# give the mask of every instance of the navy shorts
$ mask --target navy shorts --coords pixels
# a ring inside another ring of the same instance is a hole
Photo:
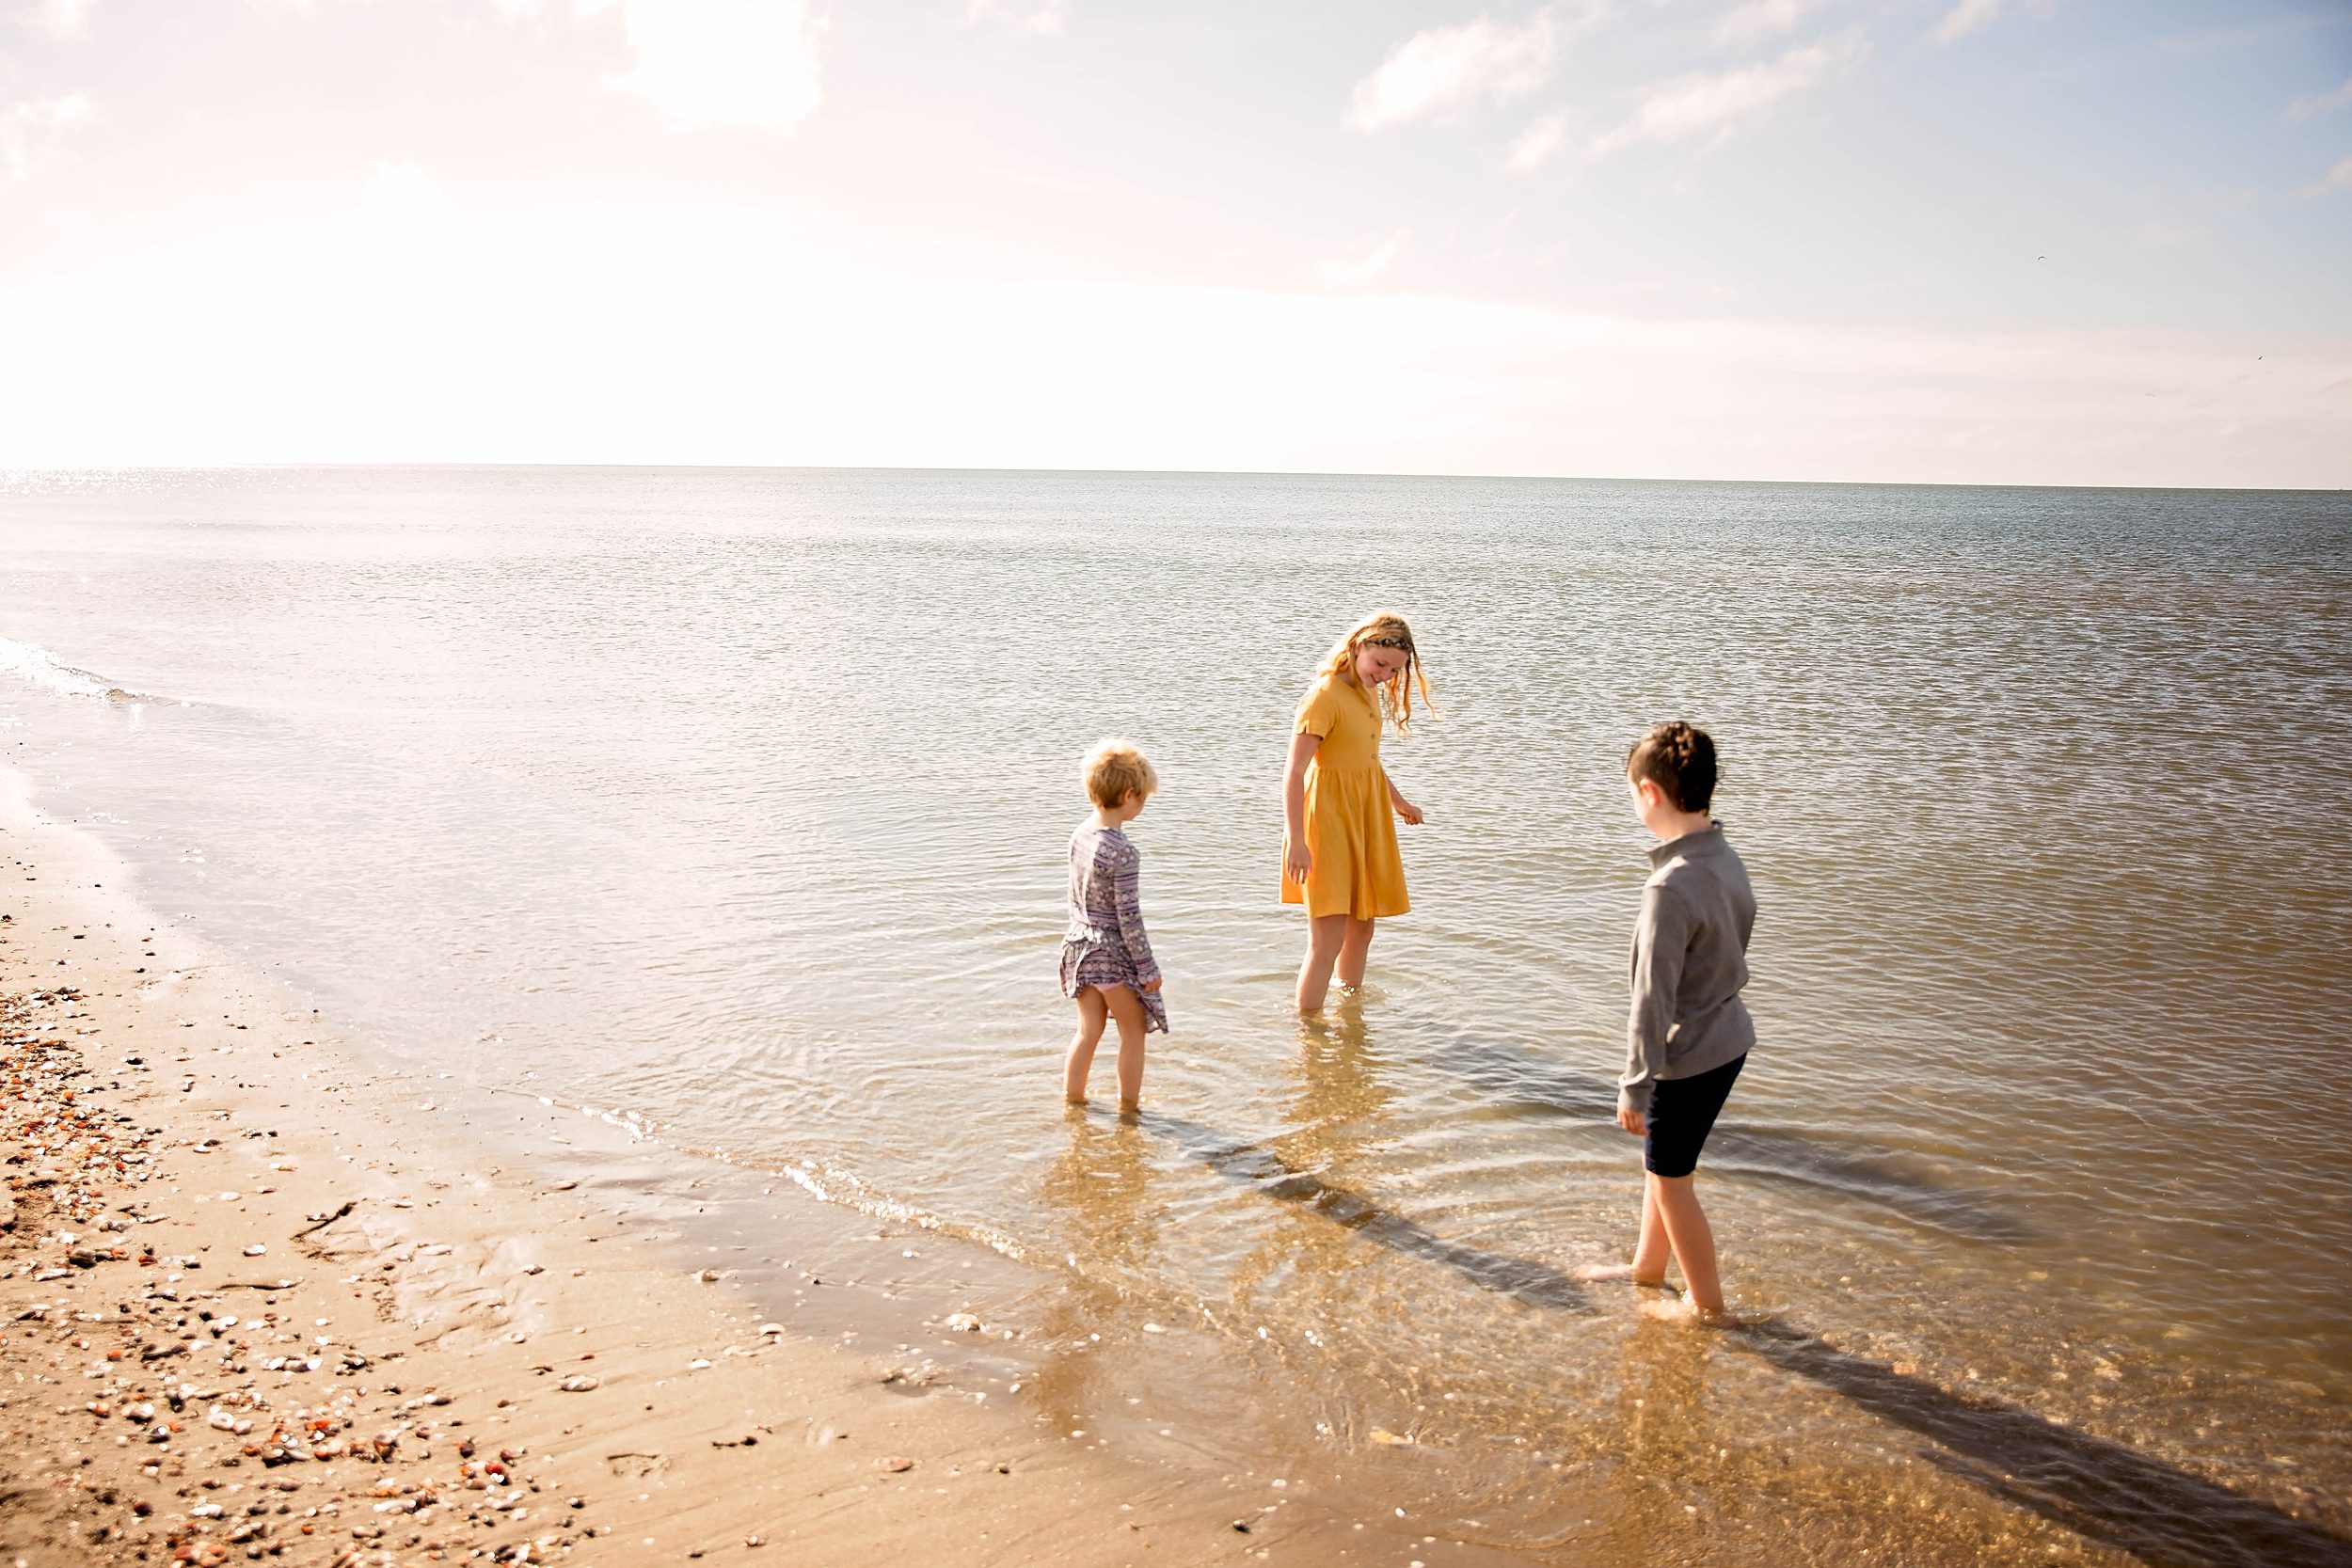
[[[1745,1053],[1723,1066],[1688,1078],[1660,1080],[1654,1084],[1644,1146],[1644,1164],[1646,1171],[1662,1177],[1677,1178],[1692,1176],[1709,1132],[1744,1063]]]

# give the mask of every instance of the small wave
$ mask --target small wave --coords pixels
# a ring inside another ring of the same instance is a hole
[[[816,1157],[776,1162],[746,1158],[728,1150],[667,1137],[668,1128],[628,1109],[602,1109],[545,1093],[532,1086],[485,1085],[475,1086],[487,1093],[532,1101],[545,1107],[579,1113],[628,1132],[633,1142],[658,1142],[682,1155],[766,1173],[791,1182],[818,1200],[879,1219],[902,1224],[982,1245],[1018,1262],[1052,1263],[1056,1259],[1037,1256],[1009,1234],[978,1223],[955,1219],[884,1194],[859,1176]]]
[[[67,663],[36,645],[0,639],[0,672],[59,695],[143,703],[161,701],[151,696],[114,685],[98,675]]]
[[[787,1179],[818,1200],[845,1207],[875,1218],[899,1223],[981,1245],[1017,1262],[1052,1262],[1051,1258],[1040,1258],[1009,1234],[978,1223],[954,1219],[882,1193],[859,1177],[815,1159],[798,1163],[787,1162],[778,1165],[754,1164]]]

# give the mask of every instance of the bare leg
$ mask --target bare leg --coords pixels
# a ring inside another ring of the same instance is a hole
[[[1350,922],[1345,914],[1310,918],[1310,944],[1298,974],[1295,996],[1298,1011],[1311,1014],[1322,1010],[1335,965],[1339,959]]]
[[[1353,990],[1362,985],[1369,947],[1375,932],[1375,922],[1371,919],[1359,920],[1349,917],[1346,922],[1344,934],[1336,963],[1335,975],[1341,986]]]
[[[1068,1053],[1065,1067],[1065,1101],[1071,1103],[1084,1103],[1089,1076],[1096,1048],[1104,1032],[1108,1013],[1107,1005],[1101,990],[1091,986],[1081,988],[1074,999],[1078,1011],[1078,1025]]]
[[[1656,1178],[1645,1176],[1639,1241],[1631,1263],[1582,1265],[1571,1272],[1575,1279],[1590,1282],[1626,1282],[1640,1287],[1653,1289],[1663,1287],[1671,1250],[1656,1195]]]
[[[1669,1178],[1648,1175],[1645,1234],[1648,1209],[1654,1204],[1675,1259],[1682,1272],[1690,1303],[1701,1321],[1722,1319],[1724,1308],[1711,1228],[1695,1196],[1693,1177]]]
[[[1645,1174],[1640,1237],[1630,1272],[1631,1280],[1637,1285],[1653,1287],[1663,1286],[1671,1250],[1668,1234],[1659,1203],[1657,1184],[1661,1179]]]
[[[1135,992],[1123,985],[1099,988],[1120,1037],[1116,1072],[1120,1112],[1131,1113],[1138,1109],[1145,1057],[1147,1020],[1141,1002]]]

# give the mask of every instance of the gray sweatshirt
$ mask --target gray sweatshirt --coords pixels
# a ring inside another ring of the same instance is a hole
[[[1645,885],[1631,950],[1631,996],[1628,1068],[1620,1082],[1620,1107],[1647,1112],[1656,1081],[1690,1077],[1719,1068],[1744,1054],[1756,1043],[1753,1022],[1739,994],[1748,978],[1744,954],[1756,915],[1756,901],[1744,866],[1717,823],[1648,850],[1654,868]]]

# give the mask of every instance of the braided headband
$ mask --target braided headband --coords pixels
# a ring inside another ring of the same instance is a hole
[[[1412,641],[1407,638],[1384,637],[1362,639],[1359,646],[1379,646],[1391,648],[1410,653],[1414,651]]]

